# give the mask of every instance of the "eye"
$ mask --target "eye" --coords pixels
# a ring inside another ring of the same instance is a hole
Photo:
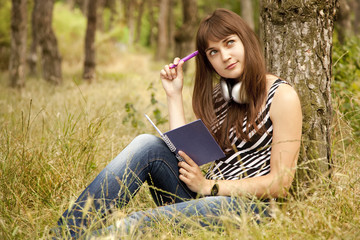
[[[212,56],[216,54],[218,52],[215,50],[211,50],[208,52],[209,56]]]
[[[227,43],[228,46],[233,45],[235,42],[235,40],[229,40]]]

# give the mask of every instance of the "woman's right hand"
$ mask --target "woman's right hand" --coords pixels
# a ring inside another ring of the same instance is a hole
[[[165,66],[160,72],[160,76],[162,83],[164,89],[168,97],[171,97],[175,95],[180,94],[182,93],[183,83],[183,71],[182,67],[184,63],[183,61],[180,61],[180,58],[175,58],[173,64],[178,64],[177,65],[177,67],[171,69],[169,68],[172,64],[168,65]]]

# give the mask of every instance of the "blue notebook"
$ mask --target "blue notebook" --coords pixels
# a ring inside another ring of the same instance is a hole
[[[147,115],[145,113],[145,116],[153,126],[162,138],[169,148],[176,156],[179,161],[185,161],[178,153],[179,149],[184,152],[199,165],[199,166],[225,157],[224,153],[202,121],[199,119],[180,127],[169,131],[164,133],[161,132]]]

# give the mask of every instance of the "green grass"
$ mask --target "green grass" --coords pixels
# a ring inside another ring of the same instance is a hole
[[[55,226],[57,219],[101,170],[136,136],[141,133],[155,133],[153,129],[143,118],[143,113],[150,114],[153,119],[164,119],[167,113],[166,100],[159,79],[159,71],[164,63],[155,62],[149,53],[143,53],[118,49],[115,41],[107,37],[100,38],[98,53],[97,80],[90,85],[80,79],[82,68],[81,58],[82,31],[80,27],[76,33],[70,29],[64,31],[60,45],[61,52],[64,57],[64,84],[60,86],[53,86],[40,79],[32,78],[27,79],[25,89],[18,91],[8,87],[8,76],[6,72],[0,74],[0,239],[47,239],[49,229]],[[333,105],[332,140],[333,171],[330,178],[316,181],[310,187],[298,189],[299,193],[296,197],[289,196],[285,203],[273,203],[272,208],[274,218],[260,225],[254,224],[249,215],[235,217],[229,214],[221,217],[225,227],[217,227],[210,229],[203,228],[194,223],[194,219],[182,219],[188,227],[184,230],[172,221],[162,221],[144,233],[134,232],[124,239],[143,238],[174,239],[358,239],[360,235],[360,162],[359,137],[353,127],[360,122],[359,114],[351,114],[351,109],[344,102],[356,107],[356,101],[349,101],[341,96],[351,93],[352,99],[358,100],[360,96],[359,90],[351,87],[358,83],[341,82],[340,76],[346,76],[347,69],[358,69],[353,61],[354,56],[345,54],[348,58],[343,57],[336,70]],[[147,186],[144,186],[127,207],[115,213],[111,222],[133,211],[148,209],[155,206]],[[189,62],[190,67],[184,88],[185,109],[187,120],[194,120],[191,110],[191,98],[193,65]],[[71,28],[76,29],[85,23],[80,15],[71,24]],[[57,14],[68,14],[62,5],[57,5]],[[337,56],[343,55],[344,49],[335,48]],[[167,128],[167,123],[159,125],[163,131]],[[127,111],[126,104],[132,104],[132,109]],[[62,21],[60,17],[53,23],[59,28],[57,21]],[[69,38],[73,34],[78,34],[74,38]],[[75,53],[73,58],[67,53]],[[137,125],[132,124],[133,120],[137,121]],[[69,44],[71,39],[75,45]],[[162,114],[156,118],[155,114]],[[131,121],[124,121],[127,117]],[[355,49],[353,44],[350,48]]]

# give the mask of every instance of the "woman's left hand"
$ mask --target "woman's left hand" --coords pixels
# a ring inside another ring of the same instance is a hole
[[[179,155],[182,156],[185,161],[186,162],[180,162],[178,163],[179,169],[179,177],[187,186],[191,191],[196,192],[200,194],[204,194],[207,192],[206,189],[208,186],[209,180],[206,179],[198,165],[187,155],[183,152],[179,150]]]

